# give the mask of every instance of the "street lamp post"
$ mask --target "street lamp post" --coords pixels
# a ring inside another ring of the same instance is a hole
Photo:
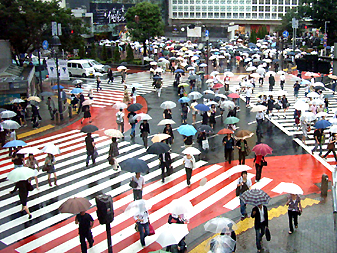
[[[59,37],[55,35],[55,36],[52,37],[51,41],[51,45],[53,48],[54,53],[55,57],[56,65],[57,86],[58,96],[58,108],[59,112],[60,120],[63,120],[63,116],[62,103],[61,97],[60,80],[58,68],[59,67],[58,62],[58,53],[57,55],[58,46],[62,45],[61,44]]]

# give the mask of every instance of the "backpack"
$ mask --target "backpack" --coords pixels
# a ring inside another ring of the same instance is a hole
[[[116,116],[116,122],[118,123],[122,123],[123,121],[122,113],[118,112]]]

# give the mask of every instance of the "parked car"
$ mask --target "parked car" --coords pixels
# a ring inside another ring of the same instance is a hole
[[[104,65],[100,63],[95,60],[91,59],[86,59],[89,63],[91,67],[94,67],[95,71],[98,72],[103,73],[107,72],[107,70],[109,67],[110,66]]]
[[[68,62],[68,66],[69,76],[76,76],[89,77],[93,77],[95,72],[95,68],[90,65],[88,60],[69,60]]]

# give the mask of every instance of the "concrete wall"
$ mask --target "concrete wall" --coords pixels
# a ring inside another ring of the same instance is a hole
[[[0,53],[1,51],[0,58],[0,70],[6,68],[11,64],[12,60],[11,54],[10,45],[9,41],[1,40],[0,41]]]

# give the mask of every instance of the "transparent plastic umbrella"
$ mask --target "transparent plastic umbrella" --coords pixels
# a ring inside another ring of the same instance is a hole
[[[130,203],[126,209],[125,208],[124,214],[128,216],[128,217],[132,217],[139,214],[143,214],[146,211],[150,210],[152,206],[149,201],[147,201],[143,199],[138,199],[140,200],[136,200]]]
[[[163,229],[161,233],[158,237],[156,241],[158,243],[163,247],[165,247],[171,245],[178,244],[181,240],[184,237],[189,233],[188,229],[187,224],[166,224]]]
[[[234,231],[237,229],[235,222],[228,218],[222,217],[217,217],[208,221],[204,226],[205,230],[213,233],[217,233],[224,232],[222,233]]]

